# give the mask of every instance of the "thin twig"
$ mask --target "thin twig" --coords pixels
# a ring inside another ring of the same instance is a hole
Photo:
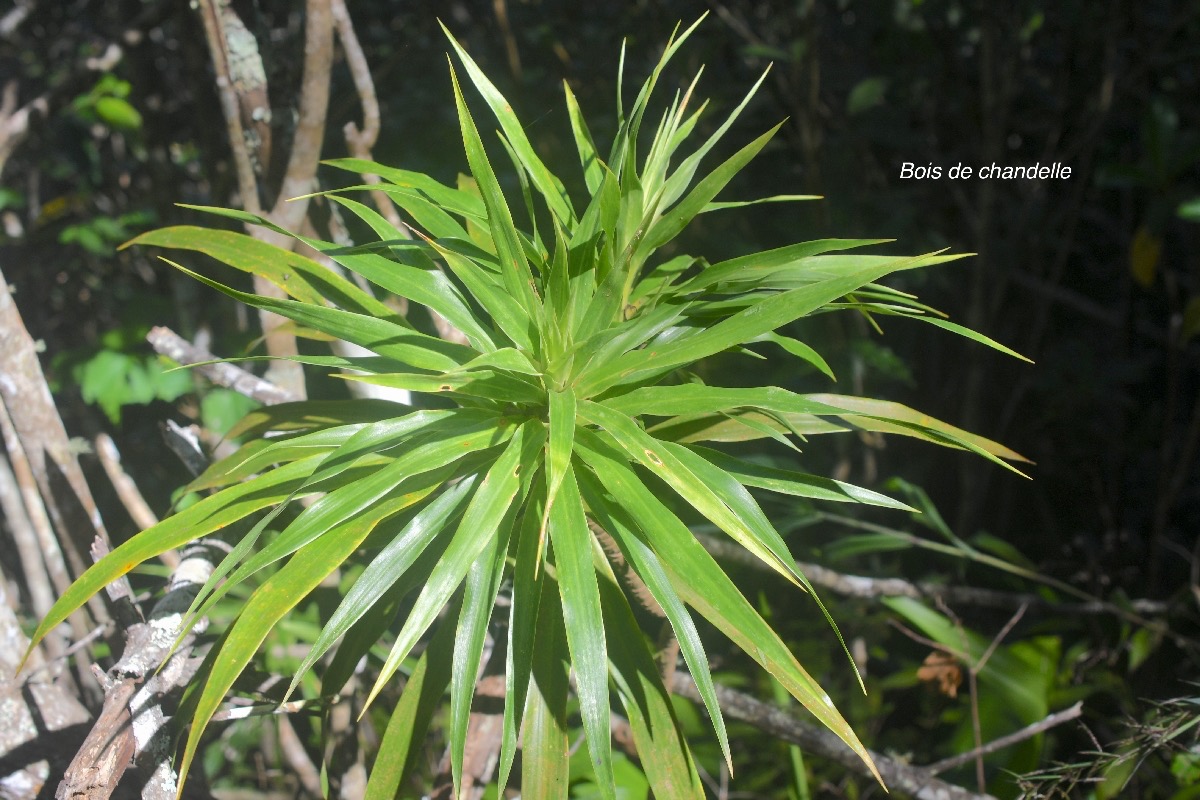
[[[44,618],[54,604],[55,596],[46,566],[37,531],[24,503],[22,491],[6,455],[0,451],[0,507],[15,544],[25,583],[35,614],[40,618]]]
[[[304,791],[313,798],[321,798],[325,796],[321,786],[320,774],[287,716],[281,715],[277,719],[279,745],[285,759],[296,775]]]
[[[159,520],[141,493],[135,482],[122,467],[120,453],[111,437],[101,432],[94,441],[95,451],[120,500],[139,530],[145,530],[158,524]],[[159,555],[160,560],[173,571],[179,565],[179,556],[173,549]]]
[[[985,667],[988,661],[999,645],[1008,635],[1023,616],[1028,608],[1028,604],[1023,604],[1001,629],[972,668],[977,672],[981,672]]]
[[[1026,740],[1057,726],[1080,717],[1082,713],[1082,700],[1068,708],[1051,714],[1041,720],[1012,733],[998,738],[968,752],[956,755],[922,768],[930,774],[936,775],[967,763],[974,759],[987,755]]]

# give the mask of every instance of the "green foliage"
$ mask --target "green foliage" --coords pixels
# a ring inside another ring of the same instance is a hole
[[[134,212],[114,218],[103,216],[97,216],[83,222],[66,226],[59,234],[58,240],[62,244],[77,244],[90,254],[101,257],[109,257],[114,255],[117,245],[129,239],[134,230],[144,228],[155,221],[152,212]]]
[[[85,402],[98,405],[113,424],[120,423],[123,408],[130,405],[144,405],[156,400],[173,401],[195,387],[191,375],[183,371],[172,371],[159,357],[139,352],[136,344],[144,334],[144,329],[138,325],[106,332],[101,338],[99,350],[84,354],[66,354],[56,359],[56,371],[69,373],[71,379],[78,387]]]
[[[78,388],[83,400],[100,408],[114,425],[121,424],[123,410],[129,406],[147,405],[157,400],[170,402],[196,390],[196,381],[188,371],[172,367],[171,363],[156,355],[145,353],[144,340],[147,330],[145,325],[132,324],[105,332],[100,338],[99,349],[62,354],[55,359],[55,370]],[[204,427],[222,436],[259,403],[232,390],[213,387],[202,390],[200,398],[199,420]],[[61,388],[62,379],[56,389]]]
[[[98,122],[116,130],[125,131],[136,131],[142,127],[142,115],[128,100],[131,90],[131,84],[107,72],[97,82],[90,91],[75,98],[71,105],[72,110],[82,120],[89,123]]]
[[[600,797],[611,798],[625,762],[610,751],[610,706],[616,694],[656,797],[703,797],[693,754],[630,603],[588,523],[600,525],[667,615],[729,762],[729,742],[694,612],[734,642],[873,768],[865,748],[823,690],[688,528],[705,519],[821,604],[749,487],[814,499],[907,508],[904,504],[851,484],[747,462],[708,447],[711,442],[798,437],[864,428],[912,436],[1000,461],[1019,455],[894,403],[836,395],[801,395],[775,387],[735,389],[704,385],[693,371],[698,361],[763,339],[802,317],[844,309],[930,321],[927,307],[876,282],[889,274],[949,261],[938,253],[913,257],[846,255],[870,240],[818,240],[717,263],[678,254],[677,237],[697,215],[739,205],[714,199],[779,129],[772,128],[705,173],[699,169],[755,93],[756,85],[709,138],[671,169],[703,110],[691,111],[693,86],[675,95],[639,160],[645,116],[662,71],[695,26],[673,39],[625,115],[619,104],[617,135],[603,159],[568,87],[566,100],[588,196],[578,204],[534,150],[508,103],[457,43],[459,62],[499,124],[501,142],[518,171],[525,227],[519,227],[452,68],[456,108],[474,187],[453,188],[416,173],[346,158],[332,166],[382,176],[382,188],[413,220],[420,239],[411,241],[372,210],[335,192],[327,196],[372,228],[380,241],[352,247],[296,236],[374,286],[440,314],[463,334],[465,345],[428,335],[364,289],[309,260],[236,233],[178,226],[141,235],[133,243],[200,252],[279,285],[287,300],[248,294],[179,266],[181,271],[237,300],[288,317],[299,327],[366,347],[371,357],[297,356],[344,378],[411,390],[429,407],[416,409],[373,400],[299,403],[259,409],[228,432],[250,440],[193,482],[219,491],[118,547],[68,590],[36,631],[35,642],[110,581],[151,556],[266,510],[198,594],[192,613],[201,614],[253,576],[263,577],[213,651],[189,702],[191,724],[180,765],[181,777],[193,766],[205,727],[275,625],[335,570],[365,549],[371,560],[329,617],[290,689],[330,653],[320,692],[332,697],[411,596],[367,702],[379,696],[433,628],[384,736],[380,763],[367,788],[369,798],[393,797],[446,687],[450,692],[448,733],[455,783],[459,781],[474,683],[501,584],[510,584],[501,777],[506,782],[523,731],[522,796],[560,797],[581,766],[568,758],[566,720],[574,708],[586,734],[587,767]],[[790,339],[783,350],[820,369],[826,362],[808,346]],[[268,221],[239,212],[203,209],[236,220],[271,227]],[[569,704],[567,667],[574,673],[577,704]],[[263,535],[278,518],[278,535]]]

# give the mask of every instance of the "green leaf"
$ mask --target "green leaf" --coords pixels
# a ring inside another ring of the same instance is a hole
[[[594,143],[576,99],[567,81],[564,80],[563,85],[573,135],[583,171],[588,192],[594,196],[603,179],[603,171]]]
[[[540,603],[546,571],[542,567],[543,512],[545,497],[542,490],[535,486],[524,510],[513,572],[509,617],[506,663],[505,699],[500,760],[498,770],[498,786],[505,787],[512,766],[530,687],[532,665],[535,654],[535,642],[543,641],[544,631],[539,630]]]
[[[657,797],[666,800],[701,800],[706,796],[688,746],[673,711],[670,697],[663,685],[658,669],[626,599],[606,562],[599,583],[606,630],[610,633],[609,668],[631,730],[642,765]]]
[[[318,466],[319,458],[310,457],[283,466],[202,500],[195,504],[132,537],[85,571],[57,601],[32,635],[30,648],[36,646],[48,633],[99,591],[144,561],[222,528],[266,507],[275,505],[304,483],[305,479]]]
[[[311,542],[330,528],[372,508],[391,507],[391,514],[422,501],[451,475],[450,465],[466,455],[504,443],[513,433],[511,425],[496,424],[494,419],[472,420],[473,414],[460,412],[444,416],[420,412],[363,429],[324,460],[310,479],[311,488],[324,488],[328,493],[307,508],[268,545],[244,561],[225,579],[233,565],[240,561],[270,518],[265,519],[218,566],[193,601],[192,616],[201,616],[229,590],[249,576]],[[426,435],[398,458],[364,476],[345,472],[363,456],[372,457],[418,432]],[[327,483],[337,478],[337,486]]]
[[[566,800],[568,795],[569,769],[567,709],[570,659],[556,587],[552,579],[547,578],[542,584],[538,619],[539,645],[534,652],[524,722],[521,795],[528,800]]]
[[[191,226],[174,226],[144,233],[122,245],[122,249],[135,245],[187,250],[203,253],[236,269],[268,280],[296,300],[321,306],[327,300],[346,310],[371,314],[392,315],[390,309],[352,284],[315,261],[266,243],[242,233]],[[255,225],[266,221],[252,215],[244,215],[241,220]],[[224,210],[197,206],[184,207],[209,212]]]
[[[427,647],[418,660],[406,684],[400,700],[390,717],[365,789],[364,800],[393,800],[400,795],[403,779],[411,769],[416,756],[420,751],[429,724],[450,679],[454,626],[444,622],[438,628]]]
[[[375,375],[364,375],[345,373],[334,376],[351,381],[433,394],[445,393],[476,397],[497,402],[531,403],[541,400],[543,393],[534,381],[507,374],[484,370],[465,372],[434,374],[398,373]]]
[[[768,66],[739,103],[727,116],[725,120],[701,146],[681,163],[679,167],[666,182],[662,199],[663,207],[669,206],[684,194],[696,173],[700,162],[723,137],[758,91],[770,70]]]
[[[545,200],[547,205],[558,220],[565,225],[575,221],[569,198],[561,182],[547,168],[535,152],[508,102],[484,74],[443,24],[442,28],[465,68],[470,78],[495,115],[514,153]],[[489,205],[489,217],[492,210]]]
[[[541,424],[528,422],[518,428],[505,450],[489,470],[483,482],[473,496],[446,552],[431,574],[394,644],[366,701],[368,706],[392,676],[466,575],[471,565],[494,536],[519,487],[519,470],[529,470],[532,463],[531,448],[541,446]]]
[[[452,778],[455,794],[459,796],[468,723],[477,675],[483,666],[481,659],[489,624],[504,570],[510,535],[513,526],[514,510],[510,508],[491,541],[471,566],[466,577],[462,605],[456,631],[451,681],[451,705],[448,737],[452,768]]]
[[[745,201],[711,202],[703,207],[699,213],[707,213],[720,210],[733,209],[768,203],[791,202],[824,199],[819,195],[776,195],[772,196]]]
[[[462,135],[470,168],[478,184],[487,212],[488,225],[500,264],[504,284],[510,296],[516,300],[529,316],[540,325],[543,310],[533,288],[533,278],[507,204],[483,146],[473,120],[463,98],[456,74],[452,66],[451,74]]]
[[[1031,463],[1027,458],[1004,446],[985,438],[948,424],[895,402],[843,395],[823,394],[812,394],[803,396],[812,401],[843,409],[852,413],[843,416],[845,420],[860,424],[865,429],[914,435],[914,427],[888,427],[885,423],[889,421],[908,424],[917,428],[944,435],[955,441],[960,440],[987,453],[1007,460]],[[862,417],[877,420],[877,425],[862,421]]]
[[[270,466],[294,461],[308,456],[325,454],[342,444],[362,427],[364,422],[316,431],[310,434],[255,440],[241,447],[232,454],[211,464],[196,478],[182,490],[187,493],[222,487],[240,482]]]
[[[469,454],[503,444],[513,435],[513,426],[488,422],[465,425],[453,414],[446,421],[448,425],[430,425],[424,437],[406,447],[402,455],[391,462],[330,491],[303,511],[278,537],[248,560],[230,578],[227,583],[235,583],[303,546],[334,525],[342,523],[383,501],[402,504],[397,509],[420,502],[452,474],[446,469]],[[314,475],[314,481],[342,472],[336,461],[352,463],[353,453],[343,458],[335,451]]]
[[[998,694],[1019,721],[1027,724],[1043,718],[1049,712],[1046,694],[1039,685],[1045,680],[1038,672],[1054,674],[1052,670],[1032,668],[1013,652],[1013,647],[1003,646],[991,649],[991,639],[965,628],[913,598],[893,597],[882,599],[883,604],[902,616],[936,642],[963,656],[967,664],[977,663],[984,653],[992,650],[988,662],[978,676],[982,686]]]
[[[741,149],[715,169],[695,186],[692,191],[651,226],[639,244],[631,261],[635,269],[643,263],[649,254],[677,236],[683,229],[728,183],[771,139],[782,125],[780,123]]]
[[[855,116],[883,103],[885,93],[889,84],[889,78],[876,76],[864,79],[855,85],[850,92],[847,99],[847,113],[851,116]]]
[[[1200,222],[1200,196],[1181,203],[1177,208],[1176,213],[1180,219],[1192,222]]]
[[[767,341],[778,345],[791,354],[808,362],[832,380],[836,381],[836,377],[827,363],[818,352],[803,342],[771,332],[757,337],[755,341]]]
[[[937,317],[920,315],[914,318],[958,334],[1011,356],[1032,364],[1032,360],[984,335],[958,324]]]
[[[561,484],[559,502],[549,509],[550,537],[553,547],[568,643],[575,672],[582,719],[590,755],[602,796],[610,800],[614,799],[610,738],[610,711],[607,668],[608,660],[601,605],[592,558],[593,537],[588,527],[573,469],[568,466]]]
[[[337,246],[305,239],[306,243],[313,245],[336,262],[365,278],[386,291],[426,306],[442,316],[464,335],[472,346],[483,353],[493,350],[495,346],[454,284],[431,261],[415,248],[393,249],[390,258],[369,255],[359,256],[340,253]],[[365,205],[343,198],[331,196],[333,200],[362,216],[373,212]]]
[[[356,399],[352,400],[309,400],[297,402],[282,403],[257,409],[249,413],[227,434],[227,438],[235,438],[259,436],[269,431],[281,432],[320,429],[345,424],[376,421],[398,417],[412,410],[409,406],[386,400],[372,399]]]
[[[279,571],[266,580],[248,600],[237,620],[217,649],[209,656],[212,666],[196,705],[179,769],[180,783],[185,780],[205,729],[229,689],[277,622],[354,552],[379,521],[376,515],[364,515],[338,527],[303,548]]]
[[[142,125],[142,116],[138,110],[125,100],[118,97],[108,96],[98,98],[93,106],[97,115],[106,125],[119,130],[132,131],[140,129]]]
[[[371,350],[381,355],[420,369],[435,370],[451,370],[478,355],[473,349],[445,341],[380,318],[307,303],[272,298],[241,292],[199,275],[167,259],[162,259],[182,272],[219,291],[250,306],[273,312]]]
[[[484,309],[507,338],[519,348],[532,352],[536,328],[529,316],[522,308],[519,299],[494,283],[483,269],[473,260],[446,246],[446,241],[429,241],[435,251],[446,261],[447,265]]]
[[[547,488],[546,513],[548,517],[562,482],[569,469],[570,460],[573,449],[576,418],[576,397],[569,387],[562,391],[550,391],[548,412],[549,422],[549,435],[546,460]]]
[[[622,395],[604,400],[603,404],[614,411],[633,416],[662,416],[729,411],[740,408],[755,408],[775,412],[819,415],[844,413],[844,408],[810,398],[822,396],[803,396],[777,387],[733,388],[712,387],[701,384],[684,384],[676,386],[656,386],[639,388]]]
[[[699,512],[787,579],[799,585],[794,561],[780,537],[745,490],[728,476],[687,451],[650,436],[628,418],[603,405],[588,401],[580,405],[580,417],[605,429],[626,454],[660,477]],[[742,493],[742,497],[733,497],[733,486]],[[713,485],[723,478],[724,484]]]
[[[425,549],[456,515],[475,485],[475,476],[468,476],[456,485],[447,489],[408,522],[401,532],[375,556],[345,595],[313,644],[288,688],[288,696],[294,690],[302,675],[309,669],[356,623],[366,614],[395,583],[400,580]]]
[[[833,705],[829,697],[798,663],[775,633],[758,614],[683,523],[652,494],[622,460],[614,457],[595,436],[585,430],[578,433],[578,451],[609,493],[620,498],[631,518],[637,520],[643,536],[658,556],[672,584],[681,597],[776,678],[803,705],[862,758],[878,779],[878,775],[867,751]]]
[[[693,620],[671,585],[658,558],[640,536],[634,524],[627,517],[620,504],[604,494],[602,488],[585,470],[580,475],[580,484],[589,507],[603,528],[609,532],[636,573],[645,584],[670,621],[681,651],[715,728],[726,763],[732,771],[732,761],[726,729],[709,668],[709,663]]]
[[[852,249],[892,241],[885,239],[824,239],[800,243],[776,249],[734,258],[709,266],[682,287],[681,291],[697,292],[724,282],[753,283],[780,270],[801,265],[813,256],[832,251]]]
[[[739,459],[713,449],[693,445],[689,449],[728,473],[744,485],[756,487],[794,496],[838,502],[855,502],[913,512],[917,511],[913,507],[879,493],[841,481],[767,466]]]
[[[449,187],[422,173],[391,167],[368,160],[353,158],[325,160],[321,163],[340,169],[356,173],[378,175],[396,186],[412,190],[427,197],[435,204],[453,213],[486,220],[487,214],[484,204],[478,196],[462,190]]]
[[[808,314],[835,299],[900,268],[900,264],[890,263],[842,276],[822,280],[805,287],[776,294],[694,335],[668,343],[658,348],[649,348],[625,355],[583,377],[576,391],[583,396],[591,396],[619,383],[630,383],[659,374],[743,343]]]

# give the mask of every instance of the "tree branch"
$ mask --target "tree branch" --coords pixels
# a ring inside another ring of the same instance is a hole
[[[361,131],[353,121],[347,122],[343,129],[349,152],[353,157],[367,160],[374,160],[371,151],[380,133],[380,112],[376,93],[368,64],[356,34],[344,0],[332,0],[332,13],[346,58],[363,110],[363,127]],[[402,221],[394,204],[385,192],[372,189],[371,196],[381,214],[403,235],[410,236],[410,231]],[[380,176],[364,172],[363,177],[366,183],[376,185],[381,182]]]
[[[18,109],[16,105],[18,84],[16,80],[10,80],[5,84],[0,102],[0,174],[8,158],[29,133],[31,120],[34,113],[46,115],[49,105],[47,95],[41,95]],[[14,11],[23,7],[19,5]]]
[[[286,171],[278,197],[270,215],[273,222],[288,230],[297,231],[307,212],[308,199],[289,202],[291,198],[307,194],[315,189],[315,177],[320,158],[327,115],[333,44],[333,19],[329,0],[306,0],[305,57],[300,94],[299,116]]]
[[[1080,717],[1082,713],[1082,700],[1068,708],[1050,715],[1017,731],[989,742],[968,752],[959,754],[922,768],[932,776],[970,762],[975,759],[1026,740],[1057,726]]]
[[[728,717],[746,722],[769,734],[801,746],[808,752],[823,756],[863,775],[870,775],[867,767],[858,755],[830,731],[805,723],[782,709],[730,688],[718,685],[715,689],[722,712]],[[926,769],[905,764],[878,753],[868,751],[889,790],[901,792],[919,800],[995,800],[990,795],[978,794],[939,779]],[[670,685],[671,691],[698,703],[702,701],[691,676],[683,672],[676,672]]]
[[[906,597],[917,599],[941,598],[950,603],[1012,610],[1024,606],[1078,614],[1114,614],[1121,616],[1129,613],[1099,599],[1078,603],[1053,603],[1039,596],[973,587],[950,586],[928,583],[915,583],[899,578],[879,578],[845,574],[814,563],[797,561],[796,566],[813,584],[844,596],[857,598]],[[770,567],[735,542],[697,533],[698,540],[713,556],[764,571],[771,571]],[[1133,600],[1131,606],[1140,614],[1164,614],[1169,609],[1166,603],[1149,600]],[[1137,619],[1138,624],[1154,627],[1148,620]]]
[[[267,405],[271,405],[298,400],[296,395],[243,369],[227,363],[202,363],[217,360],[216,356],[192,344],[168,328],[160,326],[151,329],[146,339],[158,353],[184,365],[203,364],[195,369],[215,384],[231,389]]]
[[[196,621],[176,650],[171,648],[188,620],[187,612],[198,590],[211,575],[219,544],[200,541],[189,546],[169,583],[165,596],[155,605],[147,621],[129,627],[123,657],[103,676],[106,692],[101,714],[65,773],[55,795],[58,800],[108,800],[126,769],[137,761],[151,774],[142,795],[144,800],[175,800],[178,780],[170,762],[170,748],[164,727],[166,719],[160,704],[165,696],[185,686],[199,668],[199,660],[190,657],[194,636],[205,628],[206,620]]]

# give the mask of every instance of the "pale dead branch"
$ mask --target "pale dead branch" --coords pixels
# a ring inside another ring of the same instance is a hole
[[[155,605],[146,621],[128,627],[125,650],[120,660],[101,677],[105,686],[104,706],[94,726],[65,773],[56,793],[57,800],[105,800],[111,796],[125,770],[135,764],[150,775],[142,792],[143,800],[175,800],[178,779],[170,763],[171,750],[164,727],[166,720],[161,703],[166,696],[185,687],[200,665],[191,653],[194,636],[203,630],[207,622],[201,619],[193,625],[176,650],[171,648],[187,621],[187,612],[198,590],[212,573],[214,561],[221,555],[221,547],[201,541],[187,547],[164,595]]]
[[[202,364],[195,369],[214,384],[230,389],[267,405],[272,405],[301,399],[292,393],[231,363],[204,363],[216,360],[216,356],[194,345],[168,328],[160,326],[151,329],[146,339],[158,353],[183,365]]]

